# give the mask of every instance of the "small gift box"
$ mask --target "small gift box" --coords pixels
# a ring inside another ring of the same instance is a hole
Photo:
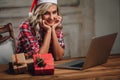
[[[35,74],[38,75],[53,75],[54,73],[54,61],[51,53],[46,53],[48,54],[34,54],[33,56],[34,62],[34,66]]]
[[[26,59],[27,66],[28,68],[28,72],[32,74],[34,74],[34,67],[33,58],[28,58],[30,59]]]
[[[27,66],[25,58],[24,53],[18,53],[20,54],[16,54],[12,55],[12,61],[13,69],[15,74],[24,73],[27,71]]]

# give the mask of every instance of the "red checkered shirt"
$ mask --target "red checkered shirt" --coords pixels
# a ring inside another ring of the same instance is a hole
[[[39,52],[41,45],[42,45],[45,33],[44,29],[40,29],[38,37],[36,37],[36,35],[34,31],[34,29],[32,29],[29,23],[30,22],[24,21],[19,27],[20,33],[19,31],[18,39],[16,40],[18,40],[17,44],[16,53],[24,53],[22,52],[27,53],[30,55],[34,54],[35,53]],[[59,43],[62,48],[65,48],[64,40],[63,37],[64,39],[63,31],[62,33],[61,29],[57,29],[59,30],[56,30],[56,32],[58,40]],[[52,52],[52,39],[51,41],[49,51],[51,54]]]

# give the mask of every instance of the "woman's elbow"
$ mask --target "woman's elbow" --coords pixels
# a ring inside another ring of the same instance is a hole
[[[63,51],[61,54],[55,57],[55,60],[58,61],[63,59],[64,53]]]

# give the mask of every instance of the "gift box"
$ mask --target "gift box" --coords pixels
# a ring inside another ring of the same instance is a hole
[[[53,75],[54,73],[54,60],[51,53],[48,53],[44,54],[35,54],[33,55],[34,63],[34,71],[36,72],[33,72],[37,75]]]
[[[12,61],[13,69],[15,74],[24,73],[27,71],[27,66],[25,58],[24,53],[18,53],[20,54],[16,54],[12,55]]]
[[[34,75],[34,63],[33,58],[28,58],[30,59],[26,59],[26,60],[28,71],[30,74]]]

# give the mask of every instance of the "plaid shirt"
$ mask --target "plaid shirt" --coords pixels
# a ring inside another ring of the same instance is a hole
[[[39,52],[41,45],[42,45],[45,33],[44,29],[40,29],[39,33],[40,34],[36,36],[35,31],[34,33],[34,28],[33,30],[29,24],[29,22],[26,22],[26,21],[22,23],[19,27],[20,32],[19,32],[17,45],[16,52],[17,53],[22,53],[22,52],[30,54],[28,55],[33,55],[31,54]],[[62,29],[58,29],[57,31],[56,29],[56,33],[57,35],[58,41],[61,47],[64,48],[65,46],[64,41],[63,37],[64,39],[64,36],[61,30]],[[52,39],[51,41],[49,51],[50,52],[52,53]]]

